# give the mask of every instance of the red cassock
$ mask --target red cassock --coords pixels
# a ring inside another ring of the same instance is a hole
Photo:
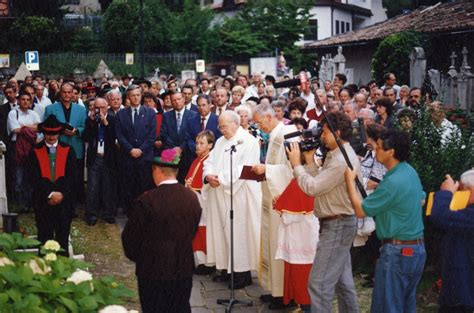
[[[204,161],[208,158],[209,154],[208,154],[202,158],[197,158],[193,161],[185,179],[186,181],[190,178],[192,178],[192,182],[190,188],[199,194],[201,192],[203,185],[203,169]],[[198,229],[195,236],[193,240],[193,252],[200,251],[206,254],[206,230],[204,214],[204,207],[203,209],[203,215],[199,224]]]
[[[308,279],[313,263],[303,264],[292,264],[284,260],[284,303],[287,304],[292,300],[301,305],[306,305],[311,303],[309,294],[307,289],[308,283]],[[298,187],[296,179],[293,179],[278,199],[273,208],[281,214],[313,214],[314,198],[307,195]]]
[[[320,115],[317,115],[316,109],[314,108],[306,112],[306,115],[309,120],[316,120],[318,123],[321,122],[324,117],[324,114],[323,116],[322,111]]]

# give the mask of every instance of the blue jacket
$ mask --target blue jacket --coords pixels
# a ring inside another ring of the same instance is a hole
[[[141,105],[138,114],[138,120],[135,120],[135,123],[132,122],[132,111],[131,107],[128,107],[119,111],[116,115],[115,126],[116,136],[119,143],[122,159],[127,163],[136,161],[130,155],[130,151],[134,148],[139,148],[144,153],[137,161],[146,161],[151,162],[153,158],[153,149],[156,136],[156,113],[151,109],[142,105]]]
[[[434,225],[445,231],[441,242],[442,276],[442,286],[439,298],[439,304],[448,306],[459,305],[474,307],[474,203],[462,210],[456,211],[451,211],[449,207],[453,194],[448,191],[440,191],[435,194],[433,207],[430,219]]]
[[[190,135],[188,141],[188,146],[191,152],[195,154],[195,142],[197,134],[201,131],[201,116],[197,115],[191,120],[190,127]],[[215,141],[222,136],[222,135],[218,128],[218,116],[211,112],[205,128],[205,130],[209,130],[212,131],[215,137]]]
[[[77,159],[84,159],[84,142],[82,137],[85,126],[87,115],[86,111],[84,107],[76,103],[71,103],[71,111],[69,123],[72,126],[77,129],[76,135],[72,136],[61,135],[59,139],[63,142],[69,145],[74,149],[75,155]],[[66,123],[64,112],[61,102],[56,102],[50,105],[45,108],[45,119],[50,115],[55,115],[59,122]]]
[[[163,114],[163,120],[160,135],[163,145],[163,149],[167,149],[176,147],[180,147],[183,151],[187,148],[188,140],[190,134],[190,130],[191,120],[199,115],[195,112],[190,110],[185,109],[183,115],[180,129],[178,134],[176,119],[176,114],[175,110],[172,110]]]

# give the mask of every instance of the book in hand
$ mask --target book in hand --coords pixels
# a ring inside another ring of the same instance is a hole
[[[265,175],[264,173],[259,175],[252,171],[252,166],[244,165],[240,177],[240,179],[251,180],[256,180],[254,181],[260,182],[265,180]]]
[[[456,191],[453,195],[453,197],[450,204],[450,210],[452,211],[456,211],[461,210],[467,207],[470,196],[470,191]],[[426,216],[430,216],[432,210],[434,198],[434,192],[430,192],[428,198],[426,212]]]

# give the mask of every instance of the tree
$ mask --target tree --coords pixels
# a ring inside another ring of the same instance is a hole
[[[247,58],[260,52],[265,49],[265,45],[260,39],[257,33],[252,32],[250,25],[241,19],[229,18],[219,27],[215,29],[216,35],[216,41],[213,51],[219,56],[224,57]]]
[[[202,53],[204,51],[209,34],[208,30],[210,24],[214,17],[214,13],[211,8],[207,7],[203,9],[194,0],[185,0],[183,6],[183,11],[179,13],[174,13],[168,16],[169,22],[169,37],[171,41],[171,49],[174,51],[181,51]]]
[[[15,20],[10,29],[9,34],[10,41],[9,45],[16,51],[36,50],[43,52],[49,51],[54,49],[56,37],[59,32],[52,19],[39,16],[25,16]]]
[[[309,11],[313,5],[313,1],[305,0],[249,0],[245,5],[243,10],[235,17],[248,23],[251,31],[257,34],[259,39],[264,43],[266,51],[273,51],[277,49],[281,50],[293,46],[296,41],[300,40],[302,35],[308,31],[310,14]]]
[[[128,52],[135,51],[135,47],[137,42],[138,8],[136,1],[115,0],[108,8],[104,15],[104,26],[105,44],[109,52]]]
[[[97,52],[101,50],[101,46],[97,34],[94,33],[90,27],[86,26],[75,30],[72,36],[71,43],[71,47],[73,51],[80,52]]]
[[[106,11],[110,5],[113,1],[114,0],[99,0],[100,6],[101,6],[101,10],[102,12],[106,12]]]
[[[407,31],[394,34],[387,37],[381,41],[374,54],[372,61],[372,66],[373,78],[381,84],[384,84],[383,77],[384,73],[393,72],[396,76],[399,84],[409,84],[409,55],[414,47],[423,47],[423,39],[422,34],[415,32]]]
[[[40,16],[49,18],[54,20],[57,26],[61,20],[64,15],[65,11],[60,8],[66,2],[63,0],[40,0],[42,1],[34,0],[12,0],[12,8],[13,16]]]

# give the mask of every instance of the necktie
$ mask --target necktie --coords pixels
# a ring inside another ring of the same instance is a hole
[[[138,109],[135,108],[134,111],[134,115],[133,124],[135,124],[136,120],[137,122],[138,116]]]
[[[181,123],[182,122],[181,118],[181,114],[179,111],[177,114],[177,128],[178,132],[180,131]]]
[[[55,154],[56,152],[56,147],[55,146],[51,146],[50,148],[49,146],[49,153],[51,154]]]
[[[201,131],[205,130],[205,117],[202,117],[201,120]]]
[[[222,112],[222,108],[219,108],[218,111],[218,116],[220,116]]]

